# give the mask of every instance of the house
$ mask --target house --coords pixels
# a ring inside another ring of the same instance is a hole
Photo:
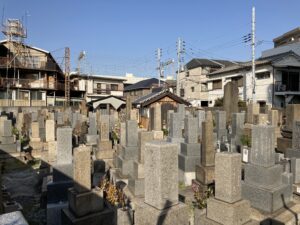
[[[300,42],[300,27],[298,27],[285,33],[281,35],[280,36],[273,39],[274,44],[274,48],[280,47],[281,46],[285,46],[293,43]]]
[[[163,90],[156,92],[150,93],[141,97],[137,99],[133,102],[133,106],[139,110],[139,121],[143,127],[151,131],[154,127],[154,108],[157,103],[160,105],[161,109],[161,127],[165,127],[163,126],[166,125],[167,119],[167,114],[168,110],[174,110],[177,108],[178,104],[186,104],[184,105],[188,106],[191,104],[178,96],[174,94],[168,89],[163,89]]]
[[[300,89],[299,85],[300,77],[300,56],[291,51],[267,57],[261,57],[255,61],[256,66],[255,69],[255,101],[259,103],[262,107],[267,104],[277,107],[285,107],[287,104],[300,102]],[[216,99],[223,97],[224,87],[227,82],[234,80],[238,81],[239,91],[239,97],[241,100],[248,101],[252,96],[252,89],[249,87],[252,82],[252,62],[245,62],[223,68],[208,74],[207,86],[209,98],[209,106],[214,106]]]
[[[128,86],[125,88],[124,89],[124,95],[125,97],[129,96],[131,101],[132,102],[141,97],[149,94],[152,93],[152,90],[159,87],[159,80],[156,78],[152,78],[144,80],[143,80],[136,83]],[[164,84],[164,82],[163,81],[160,82],[161,86],[161,88]]]
[[[206,59],[194,58],[185,65],[185,70],[179,73],[179,91],[180,97],[184,98],[185,100],[190,102],[194,106],[201,106],[203,107],[208,106],[209,98],[207,90],[207,79],[206,75],[219,69],[232,65],[236,64],[236,63],[224,60],[216,60]]]
[[[39,106],[56,105],[60,98],[64,102],[65,91],[64,93],[65,85],[65,79],[62,70],[53,57],[50,52],[42,49],[27,45],[23,43],[12,40],[4,40],[0,42],[0,106]],[[76,91],[71,86],[71,91]]]
[[[71,77],[75,87],[79,89],[84,89],[86,93],[85,94],[85,98],[86,102],[88,102],[96,100],[101,99],[104,97],[112,96],[123,97],[124,83],[122,82],[126,81],[126,78],[120,76],[106,75],[99,75],[73,74]]]

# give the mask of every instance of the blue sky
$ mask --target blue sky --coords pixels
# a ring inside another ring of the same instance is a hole
[[[272,48],[272,39],[300,25],[300,0],[294,0],[213,0],[147,0],[51,0],[45,1],[39,0],[0,0],[1,16],[4,7],[4,18],[21,18],[28,14],[27,21],[28,37],[25,43],[51,51],[60,63],[64,54],[63,48],[67,46],[71,49],[72,70],[77,66],[77,58],[81,50],[87,51],[86,58],[82,64],[83,69],[87,72],[97,74],[108,74],[123,75],[127,72],[140,76],[156,76],[155,49],[163,48],[163,61],[176,57],[176,42],[178,37],[182,37],[186,43],[185,61],[188,62],[192,57],[239,60],[249,60],[251,56],[250,46],[242,43],[241,37],[251,32],[251,6],[256,6],[257,34],[257,40],[265,41],[257,47],[257,58],[262,50]],[[174,69],[170,67],[166,72],[170,74]],[[4,39],[3,34],[0,39]]]

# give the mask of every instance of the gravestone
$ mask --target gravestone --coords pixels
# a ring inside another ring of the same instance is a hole
[[[199,186],[200,191],[204,192],[205,191],[206,191],[209,185],[213,184],[214,180],[214,170],[215,156],[215,152],[213,136],[213,126],[212,115],[210,111],[209,110],[206,114],[206,119],[207,120],[202,123],[202,129],[203,129],[202,133],[201,154],[201,158],[200,165],[196,165],[196,180],[193,180],[193,184],[194,183]]]
[[[227,136],[226,121],[226,112],[224,111],[216,111],[216,128],[218,141],[219,139],[222,142],[223,137],[226,136]]]
[[[176,143],[180,143],[184,141],[183,137],[182,136],[182,126],[181,115],[178,113],[171,113],[170,116],[170,126],[169,135],[167,139],[170,142]]]
[[[246,113],[233,113],[232,116],[232,130],[231,139],[234,140],[234,145],[239,146],[241,149],[242,144],[241,142],[241,138],[244,132],[245,114]]]
[[[56,121],[58,126],[64,125],[64,113],[62,112],[57,112],[56,115]]]
[[[156,103],[154,107],[154,121],[153,126],[154,124],[153,130],[157,131],[161,131],[162,127],[161,126],[161,105],[158,103]]]
[[[17,147],[15,142],[15,138],[13,134],[12,133],[12,122],[11,120],[7,120],[6,117],[1,116],[0,119],[0,135],[1,133],[0,140],[1,143],[0,146],[1,151],[3,151],[7,153],[13,153],[17,151]]]
[[[178,156],[179,174],[179,180],[185,184],[187,186],[191,185],[192,180],[195,179],[195,167],[200,161],[200,153],[201,147],[199,142],[198,144],[198,132],[199,128],[198,123],[198,118],[190,116],[186,116],[184,121],[185,127],[184,125],[184,130],[185,142],[181,143],[181,148],[180,152]]]
[[[242,181],[242,195],[244,199],[247,199],[251,202],[251,206],[260,210],[271,213],[283,207],[291,201],[292,197],[292,174],[288,172],[283,172],[283,166],[280,164],[275,164],[274,138],[275,134],[274,127],[265,125],[254,125],[252,129],[252,145],[249,163],[244,165],[244,181]]]
[[[102,224],[106,221],[113,216],[112,211],[103,212],[104,208],[103,192],[99,189],[91,189],[91,146],[80,145],[80,146],[74,149],[74,160],[73,167],[74,187],[68,190],[68,197],[69,207],[62,210],[62,224]]]
[[[97,142],[97,147],[96,158],[99,159],[112,159],[113,157],[114,152],[112,148],[112,142],[109,138],[109,117],[108,115],[104,115],[101,117],[100,126],[100,133],[99,138]]]
[[[247,123],[253,124],[254,120],[252,119],[254,119],[254,115],[258,115],[259,113],[260,107],[258,103],[256,103],[250,102],[247,107]]]
[[[16,126],[19,132],[20,131],[21,131],[23,127],[24,120],[24,116],[23,112],[19,112],[17,115]]]
[[[48,141],[48,162],[51,164],[55,163],[57,159],[57,142],[55,141]]]
[[[203,110],[199,110],[197,111],[196,112],[196,116],[198,120],[198,130],[199,128],[198,132],[199,138],[202,139],[202,122],[205,121],[205,111]]]
[[[128,187],[131,192],[134,196],[140,196],[140,197],[144,196],[144,163],[145,163],[144,159],[145,151],[145,144],[154,140],[154,136],[153,131],[139,131],[138,134],[138,160],[133,161],[133,171],[130,175],[130,177],[128,181]]]
[[[230,123],[231,121],[232,113],[237,113],[238,111],[239,92],[238,85],[237,81],[232,81],[227,83],[226,83],[224,87],[224,94],[223,103],[224,109],[226,113],[226,119],[227,123]]]
[[[135,219],[136,224],[146,225],[147,224],[159,224],[159,221],[163,221],[164,225],[189,225],[189,214],[188,206],[179,202],[178,199],[178,154],[177,156],[178,148],[178,144],[162,141],[153,141],[145,144],[145,202],[139,201],[137,203],[135,215],[136,221]]]
[[[46,120],[46,142],[53,141],[55,141],[55,121],[53,120]]]
[[[97,140],[98,142],[99,137],[97,133],[97,125],[96,116],[95,114],[90,112],[89,115],[89,121],[88,134],[86,134],[86,144],[89,145],[97,145]]]
[[[50,154],[52,153],[55,159],[55,152],[57,152],[56,157],[56,163],[52,163],[53,169],[53,181],[47,184],[47,203],[56,204],[62,202],[67,201],[68,189],[73,186],[73,168],[72,159],[73,161],[72,152],[72,128],[68,126],[58,127],[56,131],[57,140],[55,149],[55,142],[49,142],[47,146],[54,149],[50,150]]]
[[[250,222],[250,217],[251,211],[250,202],[246,200],[242,200],[241,195],[241,155],[237,153],[222,152],[216,154],[215,169],[215,197],[207,199],[207,206],[206,217],[205,215],[200,218],[200,224],[213,224],[236,225],[241,225]]]
[[[294,149],[296,149],[300,151],[300,121],[295,121],[293,126],[292,147]]]
[[[137,121],[135,120],[130,120],[126,121],[126,146],[122,147],[121,153],[117,156],[117,167],[119,168],[122,175],[127,176],[133,173],[133,162],[138,160],[138,128]]]

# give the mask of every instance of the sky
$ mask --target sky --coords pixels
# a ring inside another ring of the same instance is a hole
[[[290,30],[300,26],[300,0],[174,0],[48,0],[0,0],[1,19],[13,18],[22,19],[27,27],[28,36],[25,43],[51,52],[59,64],[63,64],[64,48],[69,46],[71,53],[71,69],[75,70],[78,64],[78,57],[81,51],[86,51],[86,57],[81,61],[80,66],[83,72],[102,75],[125,75],[125,73],[132,73],[137,76],[152,77],[157,76],[157,64],[155,52],[157,48],[162,48],[162,62],[172,59],[177,60],[176,49],[176,43],[179,36],[185,41],[185,50],[184,59],[186,63],[193,58],[200,58],[223,59],[239,61],[251,60],[251,46],[242,42],[242,37],[251,32],[251,9],[254,5],[256,9],[256,30],[257,42],[256,57],[259,57],[262,50],[273,48],[272,39]],[[165,69],[165,74],[173,75],[177,67],[176,62]],[[6,39],[2,33],[0,39]]]

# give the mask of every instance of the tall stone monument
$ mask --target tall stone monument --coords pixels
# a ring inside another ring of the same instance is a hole
[[[201,191],[203,192],[207,190],[209,186],[213,184],[214,183],[214,179],[215,151],[213,140],[213,126],[212,115],[210,111],[208,111],[206,115],[206,121],[202,123],[202,137],[201,154],[201,158],[200,165],[196,165],[196,180],[193,180],[194,183],[198,184]]]
[[[226,113],[226,119],[227,123],[231,122],[232,113],[236,113],[238,112],[238,108],[239,92],[238,85],[237,81],[232,81],[227,83],[226,83],[224,87],[224,94],[223,103],[224,109]]]
[[[288,172],[283,172],[283,166],[280,164],[275,164],[275,153],[274,144],[275,134],[273,126],[261,125],[254,125],[252,129],[252,147],[250,157],[250,163],[246,164],[244,168],[245,172],[245,177],[242,183],[242,195],[244,199],[248,199],[251,203],[251,206],[266,212],[273,212],[283,207],[291,201],[292,197],[292,175]]]
[[[144,161],[145,151],[145,144],[154,140],[154,135],[152,131],[139,131],[138,134],[138,160],[133,161],[133,171],[128,181],[128,187],[132,194],[136,196],[140,196],[140,197],[144,196],[144,177],[145,179],[144,171],[144,167],[145,159]]]
[[[185,184],[186,186],[191,185],[193,179],[195,179],[195,167],[200,161],[200,154],[201,146],[199,142],[198,141],[198,118],[190,116],[186,116],[184,122],[185,126],[184,127],[184,131],[185,141],[181,144],[181,148],[180,152],[178,156],[179,162],[178,160],[179,168],[179,180]]]
[[[177,156],[178,148],[178,144],[161,141],[154,141],[145,144],[145,200],[137,202],[135,215],[136,220],[136,224],[144,225],[153,224],[176,225],[189,225],[189,210],[187,205],[183,204],[178,201],[178,154]]]
[[[238,225],[247,224],[250,220],[251,210],[250,206],[250,202],[242,199],[241,194],[241,155],[237,153],[225,152],[216,153],[215,166],[215,197],[207,199],[207,207],[206,216],[202,216],[200,219],[200,224],[203,225],[211,224]]]
[[[98,189],[91,189],[91,146],[86,146],[82,145],[74,149],[73,176],[74,182],[74,186],[68,190],[68,197],[69,207],[62,210],[62,223],[67,225],[72,224],[106,224],[112,217],[112,211],[108,210],[104,212],[104,207],[103,192]]]

